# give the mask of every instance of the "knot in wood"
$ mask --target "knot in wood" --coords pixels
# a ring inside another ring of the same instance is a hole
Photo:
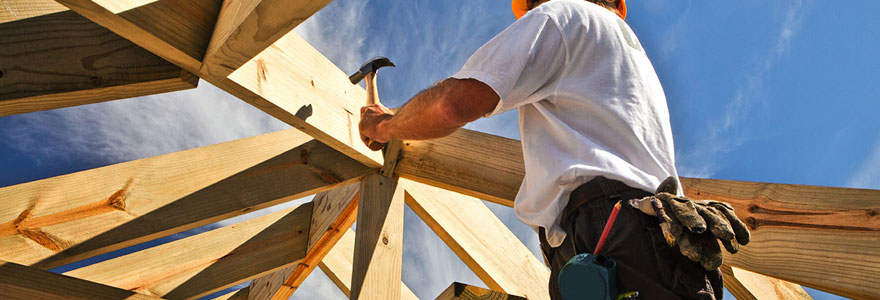
[[[747,217],[745,221],[750,230],[755,230],[760,226],[760,222],[756,219],[753,217]]]
[[[382,239],[382,241],[384,245],[388,245],[389,241],[388,237],[387,236],[383,236]]]

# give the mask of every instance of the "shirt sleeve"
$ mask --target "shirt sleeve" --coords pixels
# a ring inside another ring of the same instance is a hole
[[[566,51],[561,32],[556,24],[548,15],[532,12],[521,18],[481,47],[469,58],[459,72],[451,77],[459,79],[475,79],[488,85],[498,94],[501,99],[495,108],[487,117],[531,103],[543,100],[536,93],[547,86],[563,72],[566,58]]]

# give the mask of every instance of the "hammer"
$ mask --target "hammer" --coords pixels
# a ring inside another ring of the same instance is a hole
[[[366,79],[367,105],[380,104],[376,79],[377,69],[388,66],[394,67],[395,65],[386,57],[377,56],[372,58],[362,65],[358,71],[350,76],[349,78],[352,84],[358,84],[361,80]],[[369,140],[371,147],[376,142]]]

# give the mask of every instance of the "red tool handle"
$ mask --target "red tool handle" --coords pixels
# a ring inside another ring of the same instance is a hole
[[[605,244],[608,236],[613,225],[616,219],[619,212],[621,206],[621,202],[619,200],[614,206],[610,215],[606,223],[597,245],[593,254],[596,256],[600,255],[601,251]]]

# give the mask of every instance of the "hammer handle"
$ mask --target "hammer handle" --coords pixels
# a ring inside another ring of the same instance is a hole
[[[377,84],[376,83],[376,72],[371,72],[366,74],[365,78],[367,105],[380,104]]]

